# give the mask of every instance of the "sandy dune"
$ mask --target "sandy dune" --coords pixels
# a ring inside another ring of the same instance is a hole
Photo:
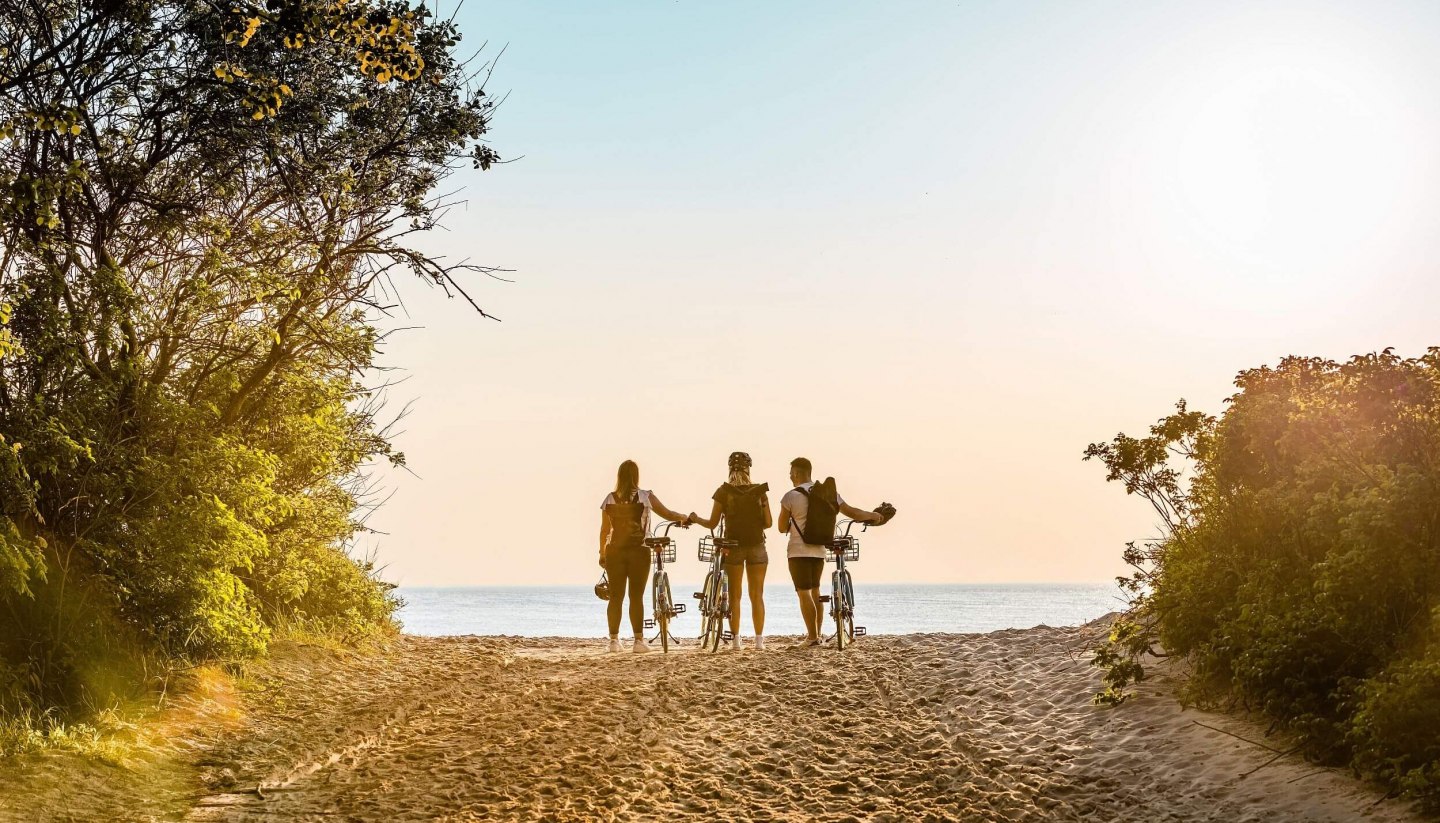
[[[1260,732],[1246,722],[1177,708],[1160,679],[1119,711],[1091,707],[1095,672],[1084,662],[1085,630],[1040,628],[980,635],[925,635],[869,638],[845,653],[777,647],[759,653],[607,655],[594,642],[479,638],[403,639],[391,653],[338,666],[281,661],[286,674],[269,682],[288,700],[253,716],[247,730],[206,754],[211,793],[198,798],[189,820],[581,820],[602,819],[836,820],[1408,820],[1408,811],[1338,773],[1274,754],[1194,721],[1260,740]]]

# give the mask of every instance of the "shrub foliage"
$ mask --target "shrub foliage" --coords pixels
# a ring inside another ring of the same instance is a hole
[[[397,272],[408,271],[452,291],[462,270],[417,251],[408,239],[432,226],[442,205],[430,194],[458,160],[488,168],[497,157],[481,142],[492,106],[452,52],[460,37],[453,24],[397,0],[276,0],[216,4],[158,0],[0,0],[0,581],[0,711],[105,703],[132,673],[168,659],[228,658],[259,654],[279,624],[354,636],[389,629],[396,600],[368,565],[346,554],[366,492],[361,470],[371,459],[401,460],[376,423],[377,394],[362,384],[382,341],[374,326]]]
[[[1155,540],[1127,547],[1126,558],[1137,571],[1121,583],[1131,591],[1133,603],[1095,659],[1106,671],[1105,703],[1124,700],[1126,686],[1144,676],[1143,656],[1152,651],[1185,657],[1193,664],[1192,699],[1228,697],[1264,713],[1289,730],[1315,759],[1346,764],[1433,803],[1440,800],[1440,348],[1420,357],[1403,359],[1388,350],[1343,362],[1297,357],[1241,373],[1223,414],[1217,419],[1180,406],[1139,439],[1123,435],[1089,447],[1085,456],[1103,461],[1111,479],[1150,501],[1160,516],[1164,532]]]

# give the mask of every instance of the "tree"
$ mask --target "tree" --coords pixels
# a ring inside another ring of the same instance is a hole
[[[473,70],[453,55],[460,36],[454,24],[400,2],[272,0],[264,5],[154,0],[59,2],[0,0],[0,374],[0,598],[19,625],[52,646],[68,643],[65,621],[47,619],[60,606],[34,594],[37,584],[56,597],[77,590],[170,654],[249,654],[263,648],[270,624],[297,614],[322,621],[349,613],[354,624],[387,625],[394,598],[340,549],[355,529],[356,473],[373,456],[399,458],[380,434],[359,377],[372,363],[379,340],[372,323],[399,271],[465,294],[459,276],[484,269],[433,258],[411,244],[438,219],[436,186],[461,161],[487,169],[498,157],[483,141],[493,108]],[[340,594],[322,598],[311,579]],[[65,665],[41,673],[63,681]]]

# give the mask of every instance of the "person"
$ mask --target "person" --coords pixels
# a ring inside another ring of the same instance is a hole
[[[768,499],[768,483],[752,483],[750,472],[753,461],[745,452],[733,452],[728,459],[728,481],[720,485],[712,497],[714,504],[709,518],[704,518],[691,511],[688,520],[714,530],[723,516],[726,524],[725,537],[739,542],[726,556],[724,568],[730,592],[729,617],[733,649],[740,650],[741,582],[743,577],[746,583],[755,633],[755,649],[762,650],[764,646],[765,607],[763,599],[768,557],[765,545],[765,531],[772,525],[772,516]]]
[[[790,574],[796,590],[807,632],[806,646],[821,645],[820,632],[823,616],[820,600],[820,584],[826,558],[827,546],[805,543],[803,536],[809,504],[809,496],[814,485],[812,463],[803,456],[791,461],[790,478],[795,487],[781,498],[778,531],[789,536],[787,558]],[[883,514],[861,510],[849,505],[836,493],[838,512],[857,522],[879,524],[886,520]]]
[[[626,459],[618,468],[615,490],[606,497],[601,506],[602,516],[600,534],[599,561],[609,580],[608,610],[609,652],[620,652],[619,633],[625,596],[629,597],[629,619],[634,636],[633,652],[640,653],[650,651],[643,634],[644,612],[643,596],[651,563],[650,550],[644,546],[652,511],[670,522],[686,525],[685,518],[669,509],[650,491],[639,488],[639,469],[635,462]]]

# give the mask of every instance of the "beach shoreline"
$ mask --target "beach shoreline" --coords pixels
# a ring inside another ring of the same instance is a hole
[[[607,654],[600,642],[570,638],[400,637],[367,654],[282,643],[234,686],[179,700],[154,767],[76,771],[58,754],[1,765],[0,820],[451,820],[1006,820],[1418,821],[1414,811],[1348,776],[1266,748],[1285,748],[1244,718],[1181,708],[1163,666],[1120,708],[1095,707],[1090,700],[1100,681],[1086,651],[1106,626],[1094,623],[1081,627],[1016,629],[980,634],[869,636],[847,651],[799,648],[798,638],[773,638],[767,650],[703,654],[690,643],[675,654]]]

